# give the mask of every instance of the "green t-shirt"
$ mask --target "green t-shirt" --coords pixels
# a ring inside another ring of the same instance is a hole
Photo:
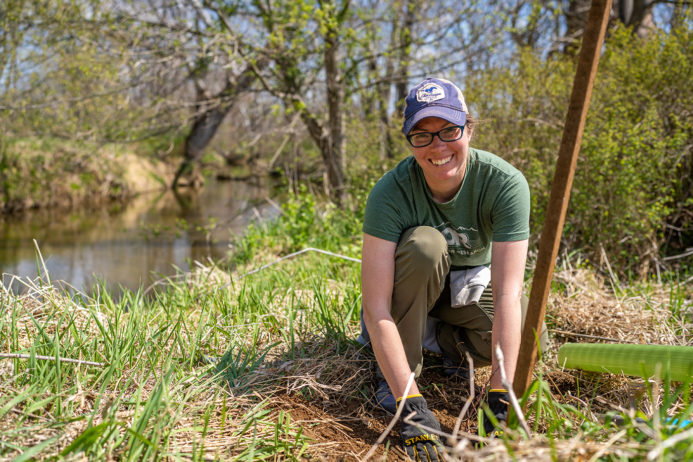
[[[367,202],[363,227],[363,233],[397,243],[402,232],[411,227],[424,225],[433,227],[441,232],[446,240],[453,267],[489,265],[491,261],[491,242],[516,241],[527,239],[529,235],[530,194],[527,182],[521,172],[499,157],[488,152],[470,148],[464,180],[460,189],[453,199],[445,203],[437,203],[433,198],[419,166],[413,156],[407,157],[378,181],[370,193]]]

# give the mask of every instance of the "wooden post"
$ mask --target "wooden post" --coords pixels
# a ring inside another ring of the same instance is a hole
[[[514,380],[514,390],[518,396],[522,396],[532,380],[532,375],[537,353],[536,332],[540,332],[544,318],[545,310],[569,200],[578,155],[590,99],[611,6],[612,0],[592,0],[585,30],[561,143],[548,206],[540,241],[536,267],[529,299],[528,311],[526,317]]]

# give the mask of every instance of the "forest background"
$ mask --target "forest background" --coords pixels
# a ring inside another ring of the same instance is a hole
[[[4,211],[126,196],[134,190],[123,178],[123,163],[132,162],[131,155],[173,168],[168,176],[160,172],[156,180],[176,188],[201,185],[206,175],[279,175],[293,191],[301,183],[319,184],[329,200],[357,213],[364,207],[364,191],[409,152],[400,134],[402,101],[410,85],[428,76],[444,76],[460,84],[472,113],[481,120],[473,145],[498,154],[526,173],[532,193],[532,236],[537,236],[541,228],[589,0],[482,2],[478,1],[264,0],[7,0],[0,7],[0,208]],[[565,249],[579,249],[595,263],[609,261],[621,274],[655,274],[677,263],[689,267],[693,235],[692,72],[691,7],[686,1],[631,0],[615,2],[586,126],[564,237]]]

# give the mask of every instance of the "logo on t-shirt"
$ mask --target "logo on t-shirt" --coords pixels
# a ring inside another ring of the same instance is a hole
[[[478,230],[472,227],[468,228],[462,227],[456,227],[449,223],[444,223],[436,227],[445,238],[448,245],[448,250],[450,254],[456,254],[468,256],[473,255],[483,250],[483,246],[478,235]]]

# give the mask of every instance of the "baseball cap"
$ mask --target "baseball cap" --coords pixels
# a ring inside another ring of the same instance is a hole
[[[405,135],[421,120],[427,117],[438,117],[458,125],[465,125],[467,109],[461,90],[453,83],[445,79],[427,78],[411,89],[405,100],[403,131]]]

